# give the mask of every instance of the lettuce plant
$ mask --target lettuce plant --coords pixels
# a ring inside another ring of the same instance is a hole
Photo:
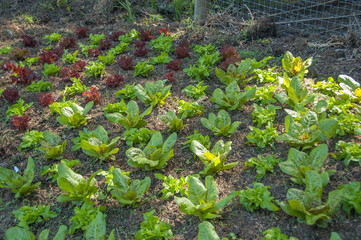
[[[127,109],[127,105],[124,100],[123,98],[121,101],[116,103],[112,104],[108,102],[106,107],[102,110],[104,110],[104,114],[114,113],[118,112],[119,113],[126,113]]]
[[[204,135],[197,133],[199,132],[198,130],[194,130],[194,134],[191,135],[186,137],[188,140],[182,145],[184,145],[183,148],[190,147],[193,140],[195,140],[197,141],[207,149],[209,149],[211,145],[210,139],[208,135],[202,136]]]
[[[87,86],[83,84],[82,85],[79,78],[71,78],[71,81],[73,81],[72,87],[71,85],[69,88],[67,84],[65,88],[61,93],[69,96],[72,96],[78,93],[82,93],[90,89]]]
[[[149,62],[149,63],[154,65],[165,64],[169,63],[172,59],[169,57],[168,53],[164,52],[161,52],[161,55],[157,56],[158,57],[153,57]]]
[[[123,89],[122,89],[115,93],[115,97],[116,96],[122,99],[129,99],[134,100],[136,97],[135,87],[135,83],[131,84],[133,85],[126,84]]]
[[[197,141],[193,140],[190,147],[191,151],[200,158],[200,160],[205,164],[203,171],[200,172],[200,174],[213,175],[223,170],[231,169],[239,163],[235,162],[226,164],[226,159],[231,150],[231,141],[229,141],[224,144],[223,140],[219,140],[214,146],[211,151],[210,151]]]
[[[278,135],[276,128],[273,127],[273,123],[269,122],[268,121],[267,125],[264,130],[262,130],[258,128],[250,126],[249,128],[251,131],[246,137],[248,141],[244,143],[247,144],[255,144],[260,148],[264,148],[267,146],[274,148],[274,140],[277,139]]]
[[[93,102],[90,102],[86,104],[85,109],[80,106],[74,103],[70,103],[70,107],[62,107],[59,114],[60,116],[57,117],[57,121],[62,125],[66,125],[70,128],[77,128],[85,124],[91,118],[86,116],[86,114],[90,111],[94,104]]]
[[[265,175],[267,171],[272,172],[273,172],[273,168],[282,160],[279,158],[275,158],[274,156],[270,155],[263,157],[261,155],[257,155],[258,159],[254,157],[249,159],[248,160],[244,165],[244,169],[248,167],[256,168],[256,171],[258,175],[256,177],[257,180],[260,180]]]
[[[341,88],[335,81],[332,77],[330,77],[326,80],[328,81],[321,81],[317,82],[312,86],[314,90],[315,90],[322,93],[328,96],[334,96],[338,93]]]
[[[322,142],[332,137],[336,133],[338,122],[334,119],[328,119],[321,115],[320,118],[315,112],[311,111],[307,111],[301,115],[300,121],[295,120],[295,118],[290,115],[286,116],[285,121],[285,133],[275,138],[277,139],[275,140],[287,142],[292,146],[299,146],[305,149],[309,148],[320,142]]]
[[[139,100],[140,100],[145,104],[148,106],[150,105],[154,107],[155,106],[159,104],[159,105],[163,105],[164,104],[164,100],[167,98],[170,93],[171,85],[165,86],[164,87],[164,82],[161,80],[159,80],[154,83],[153,83],[146,81],[144,89],[143,86],[139,84],[135,86],[135,94]]]
[[[281,240],[298,240],[298,238],[292,237],[288,237],[287,235],[283,234],[282,233],[279,227],[274,227],[266,230],[261,234],[263,234],[263,238],[262,236],[261,240],[276,240],[274,239]]]
[[[52,44],[50,43],[58,42],[61,38],[62,35],[56,32],[54,33],[53,33],[49,35],[46,35],[42,38],[44,39],[48,39],[47,45]]]
[[[285,54],[283,59],[282,60],[282,66],[285,71],[290,74],[294,76],[300,76],[302,79],[307,70],[306,70],[312,63],[312,58],[308,58],[307,60],[303,61],[302,60],[300,57],[294,57],[291,52],[287,51]]]
[[[173,149],[172,149],[176,142],[177,138],[177,133],[172,133],[163,143],[163,138],[160,132],[156,131],[152,136],[149,142],[143,150],[136,148],[131,148],[126,151],[126,155],[129,159],[128,164],[133,167],[141,168],[145,170],[159,169],[164,168],[168,160],[174,156]]]
[[[185,127],[186,125],[183,124],[183,120],[177,117],[177,116],[173,111],[169,111],[164,115],[158,115],[159,119],[165,124],[168,125],[169,128],[168,131],[176,132],[179,131]]]
[[[65,96],[64,96],[61,102],[54,102],[50,105],[49,106],[50,112],[51,110],[51,115],[55,114],[54,113],[54,112],[60,114],[62,108],[65,107],[70,107],[71,102],[72,103],[76,103],[77,101],[77,99],[76,99],[73,101],[66,101],[66,100]]]
[[[33,148],[38,147],[42,139],[43,141],[44,139],[43,132],[35,131],[37,130],[31,130],[30,133],[28,129],[27,131],[22,138],[22,142],[21,143],[18,147],[17,149],[20,151],[29,148]]]
[[[278,101],[272,97],[274,96],[276,89],[277,91],[277,86],[273,85],[270,85],[268,86],[257,87],[256,94],[255,92],[254,99],[255,101],[260,103],[260,105],[264,106],[269,104],[271,103],[275,103]],[[250,87],[246,87],[245,90],[247,90],[251,89]]]
[[[85,201],[80,208],[76,206],[74,210],[75,215],[71,218],[69,222],[73,224],[69,227],[69,233],[72,235],[78,230],[80,229],[84,231],[87,230],[91,222],[95,219],[98,212],[106,211],[105,210],[106,206],[94,207],[93,207],[95,203],[90,201]]]
[[[328,170],[324,171],[323,167],[328,155],[328,148],[326,144],[322,144],[314,149],[313,148],[309,155],[301,151],[296,150],[295,148],[291,148],[288,154],[287,160],[283,162],[279,163],[280,169],[285,173],[292,176],[291,179],[294,182],[298,184],[305,184],[305,177],[307,171],[311,170],[321,175],[318,175],[322,181],[322,186],[325,186],[328,182],[330,177],[336,170]]]
[[[89,43],[92,45],[99,45],[101,40],[103,40],[105,38],[104,34],[90,34],[89,37]]]
[[[185,214],[198,216],[202,221],[206,219],[211,219],[216,218],[221,216],[222,210],[236,195],[235,191],[231,193],[228,196],[217,202],[218,194],[218,189],[213,177],[211,176],[206,176],[205,181],[205,186],[198,178],[191,176],[188,180],[187,184],[188,192],[188,196],[179,198],[175,196],[174,199],[177,204],[180,208]]]
[[[182,196],[188,196],[188,192],[186,188],[183,187],[187,184],[188,179],[190,175],[183,177],[183,176],[178,179],[174,178],[172,175],[166,176],[157,173],[156,172],[155,177],[160,180],[163,180],[163,189],[158,193],[162,193],[162,199],[164,200],[168,200],[169,198],[170,197],[176,195],[174,194],[179,194]],[[196,177],[198,176],[194,175],[192,175]]]
[[[32,106],[33,104],[33,102],[29,103],[31,104],[25,104],[24,106],[24,100],[20,98],[17,102],[17,103],[12,105],[8,107],[8,110],[6,112],[6,120],[9,120],[12,116],[16,115],[19,116],[23,116],[26,110]]]
[[[48,178],[47,176],[46,180],[51,180],[51,182],[55,182],[57,179],[59,175],[58,168],[59,164],[56,163],[49,167],[47,165],[43,167],[43,168],[39,174],[41,176],[42,176],[49,173]],[[80,161],[78,160],[71,160],[71,161],[67,159],[61,159],[61,163],[72,169],[73,167],[77,165],[81,165]]]
[[[195,45],[193,49],[198,55],[199,56],[201,56],[207,54],[211,54],[215,52],[216,50],[215,46],[210,43],[208,45],[204,44],[205,45]]]
[[[124,140],[125,140],[127,145],[131,147],[132,147],[137,144],[140,147],[144,146],[150,139],[152,135],[157,131],[153,130],[149,130],[148,128],[139,128],[141,129],[134,128],[130,128],[132,129],[127,129],[123,134]]]
[[[252,119],[256,119],[252,122],[257,123],[257,128],[259,128],[264,124],[269,123],[267,122],[272,122],[275,120],[276,110],[278,109],[282,109],[281,107],[272,105],[267,105],[266,109],[256,104],[254,104],[254,109],[252,113]]]
[[[224,110],[220,110],[216,116],[213,112],[208,115],[208,119],[204,118],[201,118],[201,122],[203,126],[212,131],[215,136],[220,136],[220,135],[229,137],[230,135],[236,131],[238,127],[241,123],[240,121],[236,121],[232,123],[231,122],[231,118],[228,113]]]
[[[168,53],[170,52],[172,47],[173,37],[169,36],[164,36],[164,34],[162,34],[156,39],[154,39],[150,41],[149,46],[157,52],[164,52]]]
[[[51,75],[57,75],[61,68],[62,67],[58,67],[54,64],[49,64],[45,63],[44,67],[44,71],[42,71],[43,74],[45,78],[46,78]]]
[[[285,213],[289,215],[297,217],[298,221],[306,223],[308,225],[315,225],[319,227],[326,228],[328,223],[332,221],[332,217],[337,211],[339,207],[341,201],[345,191],[339,189],[329,192],[327,201],[323,204],[322,200],[323,186],[323,182],[319,174],[315,171],[310,170],[305,172],[305,184],[306,186],[305,191],[293,188],[288,189],[287,194],[286,194],[288,202],[280,202],[279,204]]]
[[[63,55],[62,56],[62,60],[67,63],[72,64],[76,62],[77,60],[77,55],[79,51],[79,50],[74,51],[74,53],[72,54],[68,53],[68,50],[65,50]]]
[[[152,106],[147,109],[141,114],[139,114],[139,108],[136,102],[132,100],[127,105],[127,109],[126,113],[127,115],[119,113],[115,113],[107,114],[105,115],[107,119],[111,122],[121,124],[124,128],[128,130],[132,128],[139,128],[137,129],[144,127],[147,123],[147,122],[143,120],[144,116],[149,115],[152,110]]]
[[[81,140],[80,146],[83,152],[89,156],[93,156],[102,161],[107,159],[111,159],[114,160],[115,158],[114,154],[116,154],[119,150],[119,148],[115,148],[115,146],[120,137],[115,138],[110,141],[108,135],[107,131],[101,126],[99,126],[96,130],[92,132],[92,136],[90,138]]]
[[[88,77],[92,77],[97,78],[101,77],[105,72],[105,64],[101,62],[98,61],[94,62],[91,61],[86,67],[86,69],[85,73],[86,73]]]
[[[179,112],[178,116],[182,119],[199,115],[203,114],[204,110],[203,109],[203,105],[201,105],[196,102],[187,102],[183,100],[179,100],[178,103],[178,112]]]
[[[48,158],[53,159],[61,158],[61,156],[67,144],[67,143],[66,139],[61,145],[61,137],[58,135],[46,130],[46,131],[43,132],[43,139],[40,141],[41,147],[40,147],[36,149],[42,153],[44,157]]]
[[[142,197],[149,188],[151,183],[151,178],[147,177],[142,180],[137,179],[132,182],[129,176],[129,172],[124,172],[118,168],[112,168],[106,173],[106,177],[108,181],[108,190],[118,201],[122,206],[132,205],[135,206],[140,202]]]
[[[114,62],[115,56],[112,52],[109,51],[107,55],[103,56],[102,55],[98,56],[98,61],[103,63],[104,64],[109,66],[110,65]]]
[[[29,229],[29,225],[34,223],[41,222],[48,220],[48,219],[57,217],[58,215],[57,213],[50,211],[50,207],[49,205],[45,205],[33,206],[23,205],[22,207],[14,211],[13,212],[13,213],[18,221],[18,226],[22,227],[26,229]]]
[[[274,197],[270,197],[270,193],[267,189],[271,188],[269,186],[265,186],[261,183],[255,182],[253,182],[253,188],[249,188],[248,186],[246,190],[241,190],[237,192],[238,196],[239,196],[240,202],[246,209],[247,211],[251,211],[252,212],[256,209],[262,208],[263,209],[267,209],[271,211],[278,211],[279,209],[273,202]]]
[[[90,223],[84,234],[84,236],[85,240],[95,240],[93,239],[102,240],[106,240],[106,223],[105,219],[106,215],[99,211],[96,216]],[[114,228],[110,233],[107,239],[108,240],[115,240],[114,232]]]
[[[336,150],[338,150],[336,154],[332,154],[332,156],[336,158],[342,160],[343,158],[346,168],[350,163],[351,161],[358,162],[361,167],[361,145],[353,142],[345,142],[341,140],[337,142],[336,146]]]
[[[143,77],[148,77],[150,73],[150,72],[154,70],[154,66],[150,64],[149,65],[147,61],[143,62],[138,62],[135,68],[134,76],[138,76],[139,75]]]
[[[25,228],[23,228],[16,226],[17,227],[12,227],[7,230],[5,234],[7,240],[14,239],[14,236],[18,237],[16,238],[18,239],[35,240],[35,235],[30,231]],[[54,240],[65,240],[68,231],[66,226],[65,225],[61,225],[55,235],[53,239]],[[41,240],[47,240],[50,238],[48,238],[50,231],[49,229],[44,229],[44,230],[40,232],[38,239]]]
[[[33,82],[25,88],[26,92],[42,92],[50,90],[53,86],[51,82],[41,80],[36,82],[35,81]]]
[[[33,159],[29,156],[26,169],[25,168],[24,175],[22,176],[20,175],[11,170],[1,167],[0,168],[0,188],[9,188],[16,194],[15,197],[18,198],[20,197],[29,195],[34,189],[38,187],[41,183],[39,182],[32,185],[32,182],[34,177],[35,169],[35,165]]]
[[[98,190],[95,184],[96,182],[95,176],[99,174],[103,170],[99,170],[93,173],[87,180],[81,175],[76,173],[69,167],[66,164],[62,163],[58,166],[58,174],[57,183],[60,189],[65,193],[59,196],[57,200],[60,202],[64,202],[71,201],[80,202],[88,200],[97,193]]]
[[[195,79],[197,81],[201,81],[209,77],[212,70],[212,68],[206,65],[198,64],[194,65],[190,65],[190,67],[188,68],[183,69],[183,72],[187,73],[187,75],[191,78]]]
[[[341,201],[343,210],[347,212],[348,217],[350,218],[351,211],[353,208],[356,214],[361,215],[361,197],[360,182],[350,182],[352,183],[342,185],[337,188],[339,189],[343,189],[344,191],[343,197]]]
[[[208,87],[207,85],[203,85],[203,80],[196,85],[197,86],[189,85],[185,88],[182,91],[186,93],[187,96],[196,100],[197,100],[206,96],[206,93],[204,92]]]
[[[198,240],[205,240],[209,239],[214,240],[221,240],[221,238],[220,238],[215,230],[214,226],[209,222],[207,221],[202,221],[198,226],[199,231],[197,237]],[[226,240],[226,238],[223,239]]]
[[[37,57],[33,58],[26,58],[24,62],[26,65],[30,67],[36,64],[37,62],[38,64],[39,58]]]
[[[160,221],[158,217],[154,216],[155,210],[153,210],[143,214],[144,220],[141,224],[141,228],[135,235],[135,240],[154,239],[163,239],[167,240],[173,238],[173,234],[171,230],[171,225],[162,221]]]
[[[231,110],[241,109],[244,104],[250,99],[253,97],[256,91],[256,87],[251,88],[251,89],[246,92],[241,92],[237,82],[233,81],[226,87],[225,92],[225,93],[219,88],[215,89],[211,98],[211,100],[215,103],[217,108],[219,108]]]

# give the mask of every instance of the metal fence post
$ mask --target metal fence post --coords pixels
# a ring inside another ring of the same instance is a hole
[[[205,21],[207,18],[208,11],[210,4],[210,0],[197,0],[195,1],[194,16],[194,22],[200,23],[201,22]]]

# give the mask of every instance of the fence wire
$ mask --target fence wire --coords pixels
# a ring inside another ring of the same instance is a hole
[[[208,10],[209,15],[216,14],[223,12],[222,17],[226,13],[229,18],[224,18],[224,24],[228,24],[233,21],[238,22],[246,22],[264,17],[269,17],[276,26],[279,34],[295,34],[306,35],[316,33],[324,36],[328,36],[334,34],[342,34],[346,32],[352,32],[357,34],[361,34],[361,0],[212,0],[208,0],[210,7]]]

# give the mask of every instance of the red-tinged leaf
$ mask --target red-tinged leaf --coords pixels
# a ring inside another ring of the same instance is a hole
[[[59,46],[65,49],[76,48],[77,46],[77,42],[75,38],[71,37],[65,37],[59,44]]]
[[[168,80],[172,83],[175,83],[176,81],[174,77],[173,76],[175,72],[173,71],[171,72],[169,72],[164,74],[163,78]]]
[[[161,28],[158,28],[159,35],[160,34],[162,34],[163,32],[164,36],[169,36],[169,29],[160,27]]]
[[[27,35],[24,35],[20,37],[24,40],[23,41],[25,47],[36,47],[38,45],[37,41],[33,38],[35,37],[31,37]]]
[[[181,58],[181,59],[189,57],[189,48],[187,47],[177,47],[175,51],[175,53],[177,56],[177,58]]]
[[[45,94],[46,93],[41,93],[38,98],[39,101],[39,105],[42,106],[47,106],[51,105],[54,101],[54,98],[53,98],[51,93]]]
[[[236,49],[227,45],[224,45],[220,50],[220,55],[223,59],[224,60],[225,60],[230,57],[234,57],[238,58],[239,56],[239,54],[238,54]]]
[[[167,69],[173,70],[176,71],[181,70],[180,63],[181,65],[182,61],[178,59],[170,61],[167,65]]]
[[[1,65],[1,69],[4,71],[13,71],[13,70],[16,66],[16,65],[10,62],[6,62],[8,63],[4,63]]]
[[[16,102],[20,97],[18,89],[14,88],[8,88],[3,91],[2,95],[6,101],[12,104]]]
[[[59,77],[63,79],[61,80],[68,81],[72,81],[69,79],[74,78],[79,78],[80,76],[78,72],[77,71],[73,71],[69,68],[67,67],[63,67],[59,72]]]
[[[231,56],[229,57],[221,63],[221,64],[220,68],[225,71],[227,71],[229,65],[232,64],[236,66],[237,68],[238,66],[238,64],[235,64],[240,61],[240,57]]]
[[[38,57],[41,64],[46,64],[44,63],[51,64],[55,62],[59,59],[59,54],[61,55],[60,53],[61,49],[57,49],[57,50],[54,49],[50,50],[46,50],[44,49],[39,55]]]
[[[11,123],[11,129],[17,130],[24,131],[27,129],[28,129],[28,124],[30,120],[30,117],[25,115],[20,117],[21,116],[15,115],[13,116],[12,117],[10,121]]]
[[[125,35],[125,32],[121,31],[116,31],[118,32],[112,32],[110,36],[111,39],[116,42],[119,41],[119,36],[124,35]]]
[[[187,40],[185,39],[181,41],[180,41],[178,45],[180,47],[188,47],[192,44]]]
[[[112,88],[116,87],[120,85],[120,83],[124,82],[124,80],[123,76],[122,76],[118,74],[114,75],[113,77],[109,77],[105,78],[105,80],[107,87],[111,87]]]
[[[79,39],[83,38],[87,38],[88,36],[88,32],[87,34],[88,28],[89,27],[83,26],[85,27],[80,27],[76,28],[75,32],[77,36]]]
[[[107,39],[101,39],[99,44],[100,46],[100,48],[101,50],[105,50],[110,49],[111,45],[112,42],[110,38],[105,38]]]
[[[88,51],[89,55],[93,57],[97,57],[101,55],[102,54],[99,48],[95,48],[97,49],[88,49]]]
[[[83,94],[81,95],[86,97],[86,101],[87,103],[93,101],[95,105],[96,104],[99,104],[101,101],[100,97],[101,95],[99,91],[94,87],[90,87],[89,90],[86,91],[82,93]]]
[[[118,64],[122,69],[127,70],[133,70],[134,66],[133,65],[133,58],[131,57],[121,57],[118,62]]]
[[[38,75],[27,66],[23,67],[17,66],[11,71],[17,76],[12,76],[10,77],[13,83],[27,85],[31,83],[33,81],[39,80],[40,78]]]
[[[138,31],[140,32],[140,39],[143,41],[149,41],[153,39],[153,35],[151,30],[146,30],[148,31],[142,30]]]
[[[137,40],[135,43],[135,47],[138,48],[144,48],[146,44],[146,42],[145,41]]]
[[[73,65],[73,71],[77,72],[81,72],[85,70],[86,62],[79,60],[80,61],[76,61]]]
[[[147,56],[148,52],[148,50],[144,47],[145,48],[140,48],[135,50],[134,55],[138,57],[143,57]]]

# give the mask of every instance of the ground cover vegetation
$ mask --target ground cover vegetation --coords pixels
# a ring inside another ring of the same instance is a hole
[[[276,60],[269,55],[250,56],[235,46],[204,41],[195,42],[176,31],[163,27],[127,25],[113,32],[99,31],[81,24],[66,32],[54,29],[41,35],[28,33],[17,37],[13,44],[0,43],[1,82],[0,87],[1,132],[0,205],[2,212],[0,233],[7,239],[251,239],[361,239],[361,168],[361,84],[350,76],[343,74],[320,80],[307,75],[316,59],[311,57],[303,59],[286,50]],[[135,17],[132,2],[127,0],[114,5],[114,9],[123,8],[126,12],[127,20],[134,21]],[[180,19],[187,6],[180,1],[173,0],[175,18]],[[68,1],[59,1],[65,6],[70,9]]]

